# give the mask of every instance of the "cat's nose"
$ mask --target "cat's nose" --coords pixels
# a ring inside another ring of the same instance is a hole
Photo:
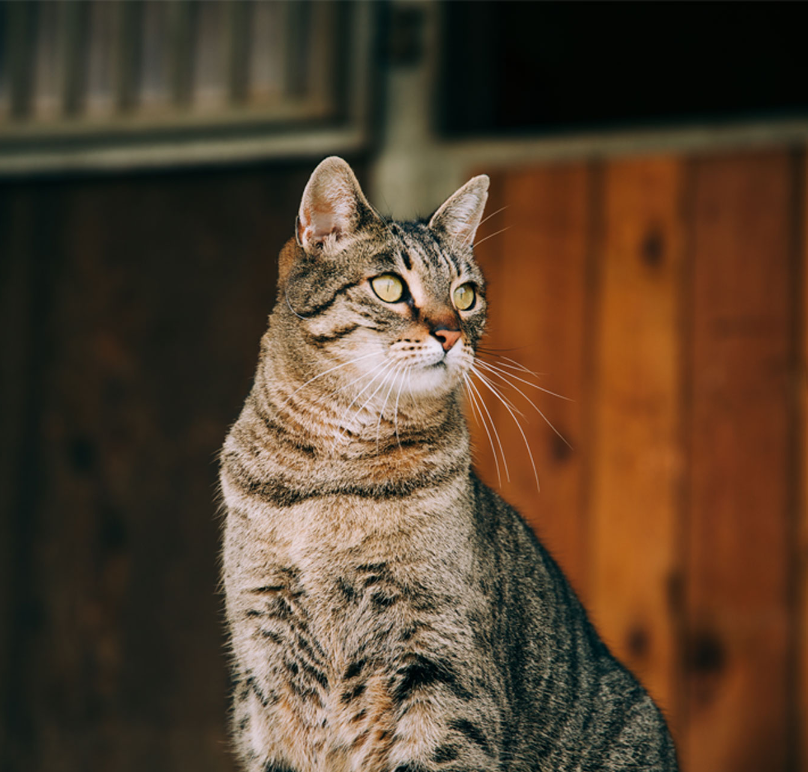
[[[460,337],[461,333],[459,330],[453,330],[441,326],[435,328],[432,333],[441,343],[444,350],[448,352],[454,345]]]

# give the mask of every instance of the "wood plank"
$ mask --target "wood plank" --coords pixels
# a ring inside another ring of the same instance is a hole
[[[297,202],[312,168],[306,163],[259,169],[61,182],[8,183],[0,193],[0,263],[4,322],[26,322],[3,331],[20,337],[3,350],[11,365],[22,365],[15,382],[2,381],[0,460],[9,462],[0,479],[0,520],[0,675],[0,770],[166,770],[181,767],[218,772],[235,769],[226,734],[228,681],[217,585],[220,519],[216,513],[216,452],[252,382],[259,341],[275,296],[277,250],[293,230]]]
[[[599,630],[615,653],[639,676],[668,714],[676,708],[676,619],[670,604],[670,586],[679,567],[677,549],[679,495],[682,470],[680,316],[683,268],[683,163],[671,157],[609,163],[604,170],[600,286],[594,334],[598,336],[596,379],[591,540],[593,610]]]
[[[585,164],[575,163],[504,173],[493,177],[489,219],[478,234],[478,255],[488,278],[489,330],[481,360],[571,399],[567,402],[519,381],[513,382],[536,404],[574,449],[569,448],[519,392],[505,387],[504,392],[524,414],[520,419],[525,435],[524,439],[507,409],[489,393],[487,401],[503,445],[510,478],[508,483],[501,459],[502,494],[522,512],[557,559],[577,590],[586,596],[584,461],[579,447],[583,445],[585,360],[586,270],[589,229],[590,174]],[[476,433],[477,459],[486,481],[496,488],[498,483],[490,440],[478,429]],[[509,360],[514,360],[542,376],[537,378],[514,369]],[[532,463],[525,446],[525,438],[531,449],[542,488],[539,494]]]
[[[789,427],[793,419],[789,389],[792,315],[790,266],[792,243],[790,158],[785,151],[700,159],[693,164],[693,312],[690,512],[686,596],[689,629],[685,681],[688,722],[680,750],[685,768],[692,772],[743,772],[764,769],[773,772],[787,768],[789,607]]]
[[[802,206],[800,214],[802,218],[802,248],[801,337],[800,388],[801,392],[800,453],[801,489],[799,493],[799,511],[796,577],[798,584],[795,596],[797,600],[796,663],[798,669],[796,717],[798,768],[802,772],[808,772],[808,683],[808,193],[808,155],[804,155],[802,163]]]
[[[28,258],[36,220],[45,201],[31,195],[30,189],[10,190],[8,186],[0,186],[0,244],[2,251],[0,262],[0,362],[0,699],[3,705],[14,707],[0,715],[0,769],[22,769],[32,760],[24,745],[30,723],[25,679],[20,675],[19,662],[31,640],[33,609],[29,565],[33,543],[31,478],[25,474],[35,452],[39,390],[37,386],[38,346],[42,345],[40,321],[47,308],[43,295],[46,290]]]

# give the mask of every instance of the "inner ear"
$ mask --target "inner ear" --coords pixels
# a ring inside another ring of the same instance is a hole
[[[376,216],[366,199],[350,166],[342,158],[330,157],[320,163],[313,172],[304,190],[297,219],[296,236],[298,244],[307,252],[335,252],[344,248],[351,239]]]
[[[485,175],[479,175],[469,181],[452,195],[435,213],[430,220],[429,227],[433,230],[447,234],[451,240],[453,246],[461,248],[472,244],[477,230],[480,224],[488,196],[489,178]]]

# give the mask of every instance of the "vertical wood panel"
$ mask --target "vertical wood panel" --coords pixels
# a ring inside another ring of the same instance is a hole
[[[0,461],[14,453],[14,465],[0,475],[0,517],[0,558],[9,558],[0,570],[0,663],[0,769],[10,772],[46,770],[193,770],[221,772],[235,768],[226,734],[228,681],[217,583],[220,520],[216,515],[216,452],[253,378],[257,347],[274,299],[277,250],[293,228],[297,201],[311,170],[308,164],[269,169],[0,185],[0,256],[0,279],[22,295],[1,312],[4,320],[29,322],[3,332],[23,337],[3,353],[21,368],[17,383],[1,383],[9,403],[0,410]],[[1,420],[13,409],[14,422]]]
[[[789,158],[785,151],[695,161],[693,201],[694,316],[692,350],[691,477],[687,598],[690,631],[686,688],[688,724],[681,751],[688,772],[785,770],[787,737],[788,565],[789,374],[791,294],[789,283],[791,239]]]
[[[483,346],[493,351],[481,359],[508,370],[507,357],[542,375],[538,379],[512,369],[513,374],[570,398],[568,402],[517,381],[516,385],[535,403],[575,450],[571,450],[519,393],[506,387],[503,391],[525,416],[518,416],[532,452],[542,489],[539,493],[524,439],[506,408],[488,393],[486,399],[497,427],[511,476],[508,483],[503,468],[501,492],[530,522],[559,561],[575,587],[585,595],[584,524],[584,494],[582,457],[584,369],[586,343],[584,331],[590,176],[585,164],[569,164],[498,175],[492,181],[492,199],[487,210],[491,216],[477,237],[480,243],[489,233],[492,237],[479,245],[478,254],[488,279],[489,333]],[[478,427],[475,433],[475,447],[486,482],[497,487],[493,456],[488,438]]]
[[[677,564],[677,522],[682,456],[680,432],[680,353],[679,324],[683,258],[682,163],[672,158],[611,163],[605,168],[599,310],[594,332],[598,337],[591,535],[592,587],[596,624],[615,653],[639,675],[663,708],[673,709],[675,693],[675,630],[668,592]]]
[[[798,616],[796,646],[798,674],[796,715],[798,767],[801,772],[808,772],[808,156],[804,156],[801,168],[803,204],[801,212],[802,260],[801,317],[801,396],[800,449],[801,455],[799,469],[801,473],[799,497],[799,514],[796,576],[798,583],[796,596]]]

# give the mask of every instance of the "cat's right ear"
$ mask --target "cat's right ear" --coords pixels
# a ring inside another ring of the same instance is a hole
[[[451,196],[433,215],[428,225],[431,229],[444,232],[456,243],[465,247],[471,245],[481,221],[488,195],[489,179],[487,175],[480,175],[471,179]]]
[[[298,245],[308,253],[320,253],[333,254],[344,249],[359,230],[377,216],[367,201],[351,168],[343,159],[333,156],[322,161],[313,172],[304,190],[296,223],[296,238]]]

